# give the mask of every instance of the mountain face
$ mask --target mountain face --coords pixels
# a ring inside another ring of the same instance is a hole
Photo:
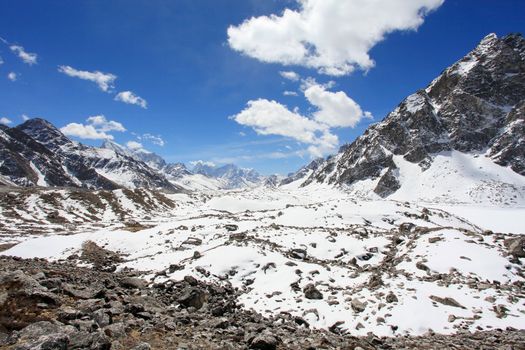
[[[323,164],[324,160],[323,158],[317,158],[307,165],[304,166],[294,173],[290,173],[287,177],[280,182],[280,185],[287,185],[294,182],[307,179],[313,172]]]
[[[177,191],[181,188],[172,184],[165,178],[143,162],[117,148],[117,144],[112,144],[110,148],[99,148],[82,145],[69,139],[50,123],[42,119],[32,119],[14,128],[2,127],[2,133],[0,137],[0,156],[1,162],[0,173],[3,178],[14,184],[25,186],[39,185],[44,186],[70,186],[112,190],[122,187],[160,189],[171,191]]]
[[[222,188],[228,189],[248,187],[252,187],[260,184],[264,182],[265,178],[253,169],[240,168],[233,164],[228,164],[221,166],[216,166],[201,162],[199,162],[193,167],[192,172],[196,174],[200,174],[208,177],[220,180],[223,184]]]
[[[75,181],[66,172],[61,163],[54,156],[53,152],[34,140],[26,134],[16,129],[0,125],[0,174],[3,179],[4,186],[10,184],[25,186],[75,186]]]
[[[189,171],[184,163],[170,163],[165,165],[162,169],[163,173],[165,174],[168,179],[177,179],[185,176],[193,174]]]
[[[408,97],[381,122],[371,126],[351,144],[343,146],[337,155],[327,160],[312,173],[303,185],[315,182],[342,185],[351,185],[363,180],[378,180],[373,191],[383,197],[393,194],[403,185],[403,169],[416,163],[419,167],[418,176],[432,167],[437,155],[450,154],[469,154],[475,157],[482,157],[491,162],[512,169],[516,174],[525,175],[525,40],[519,33],[500,38],[492,34],[484,38],[476,48],[462,59],[447,69],[425,89]]]

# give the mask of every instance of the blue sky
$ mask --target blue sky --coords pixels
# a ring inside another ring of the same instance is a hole
[[[89,125],[97,138],[112,137],[117,142],[154,151],[172,162],[211,161],[217,163],[233,162],[241,166],[254,168],[265,174],[290,172],[307,163],[313,156],[334,153],[340,145],[353,141],[369,124],[380,120],[406,96],[425,86],[444,69],[472,49],[486,35],[494,31],[499,36],[514,32],[525,32],[525,3],[521,0],[444,0],[413,0],[433,11],[423,14],[398,6],[394,10],[369,8],[370,18],[344,9],[358,9],[363,0],[326,1],[316,6],[317,0],[300,0],[312,6],[310,19],[301,24],[301,33],[297,34],[296,20],[304,11],[295,0],[129,0],[56,1],[0,0],[0,35],[6,42],[0,44],[0,117],[12,126],[22,122],[22,116],[44,118],[81,136]],[[78,78],[97,71],[116,76],[106,89],[100,83]],[[308,41],[307,52],[290,51],[298,41]],[[115,100],[118,93],[127,92],[122,99],[133,102],[130,96],[141,97],[133,104]],[[296,72],[297,81],[284,78],[279,72]],[[102,139],[76,139],[89,144],[100,144]],[[32,56],[20,56],[21,51],[36,55],[36,62],[30,65]],[[384,28],[392,25],[399,30],[385,32]],[[284,95],[285,91],[293,92],[298,96]],[[239,25],[252,18],[244,28]],[[363,42],[372,43],[363,49]]]

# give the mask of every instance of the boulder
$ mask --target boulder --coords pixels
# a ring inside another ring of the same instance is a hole
[[[303,288],[303,290],[304,294],[307,299],[318,300],[323,299],[323,294],[314,286],[315,285],[311,283],[307,285]]]
[[[357,299],[353,298],[351,302],[351,306],[354,311],[359,313],[364,311],[366,307],[366,304]]]
[[[185,307],[194,307],[195,309],[199,309],[203,307],[203,305],[207,302],[209,295],[206,291],[197,287],[187,287],[184,291],[182,295],[178,300],[181,305]]]

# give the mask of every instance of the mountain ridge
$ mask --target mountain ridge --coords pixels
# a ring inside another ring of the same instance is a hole
[[[313,183],[323,183],[333,185],[350,186],[367,179],[378,180],[372,190],[381,197],[390,196],[402,187],[399,177],[399,167],[393,159],[400,155],[403,160],[419,166],[422,173],[431,167],[436,155],[442,152],[456,151],[473,154],[483,152],[492,162],[511,169],[518,174],[525,175],[525,52],[525,39],[519,34],[511,34],[500,39],[495,34],[488,34],[474,50],[445,70],[424,89],[419,90],[405,99],[380,122],[371,126],[352,143],[342,146],[340,152],[324,161],[303,181],[302,186],[307,186]]]

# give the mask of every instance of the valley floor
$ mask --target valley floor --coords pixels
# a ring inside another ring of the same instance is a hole
[[[165,195],[175,205],[149,210],[130,210],[120,216],[93,213],[100,221],[97,228],[80,217],[68,217],[67,210],[59,213],[66,220],[62,223],[50,223],[44,214],[39,220],[41,227],[51,226],[55,228],[36,235],[6,225],[9,234],[2,236],[0,243],[17,244],[1,254],[25,258],[44,258],[51,261],[68,260],[82,266],[92,266],[78,258],[86,240],[117,254],[123,259],[115,265],[120,270],[128,268],[141,272],[140,276],[151,283],[160,284],[190,276],[207,283],[231,286],[238,290],[237,300],[245,309],[271,318],[283,314],[299,318],[312,328],[327,329],[340,334],[385,336],[443,334],[510,329],[525,329],[524,257],[521,247],[525,242],[525,208],[518,206],[504,208],[461,203],[415,203],[391,200],[358,199],[338,190],[320,186],[308,190],[260,188],[242,191]],[[123,207],[132,206],[120,195],[116,202]]]

